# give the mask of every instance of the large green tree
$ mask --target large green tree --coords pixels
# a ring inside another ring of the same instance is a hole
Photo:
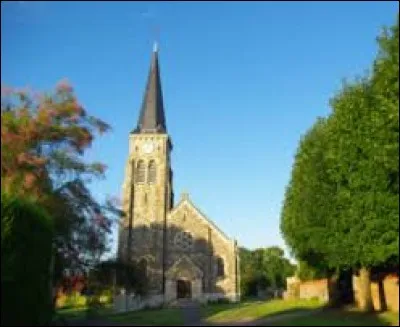
[[[295,256],[300,260],[307,261],[310,265],[318,267],[322,270],[328,269],[329,263],[328,253],[326,247],[327,241],[332,232],[327,225],[326,221],[331,221],[335,215],[335,199],[336,186],[330,181],[329,172],[325,156],[328,146],[327,121],[319,118],[312,128],[302,138],[296,155],[290,182],[286,190],[285,199],[282,211],[281,228],[285,239]]]
[[[284,257],[284,252],[280,247],[273,247],[251,250],[244,248],[240,248],[240,262],[241,284],[241,292],[244,296],[255,295],[257,294],[257,289],[269,287],[277,289],[280,288],[285,288],[286,278],[290,276],[294,273],[294,267],[287,258]]]
[[[399,75],[399,50],[398,23],[389,30],[385,30],[378,39],[379,45],[379,53],[376,59],[370,76],[346,86],[332,101],[333,112],[330,118],[330,148],[328,153],[332,175],[338,188],[337,196],[342,206],[337,219],[350,228],[347,233],[340,232],[342,241],[337,243],[334,260],[360,270],[363,299],[361,305],[367,310],[372,307],[369,283],[371,268],[389,262],[398,263],[399,201],[399,156],[399,96],[398,91]],[[338,254],[346,249],[346,256]]]
[[[324,266],[328,269],[341,268],[351,268],[359,271],[361,283],[361,307],[369,311],[372,307],[370,288],[370,268],[390,263],[398,266],[399,198],[399,154],[399,98],[398,94],[399,68],[398,31],[399,25],[398,21],[391,29],[386,29],[378,39],[379,51],[369,75],[346,85],[330,102],[334,112],[325,120],[318,120],[301,142],[296,156],[291,179],[285,195],[285,200],[282,212],[281,227],[284,237],[296,256],[312,265]]]

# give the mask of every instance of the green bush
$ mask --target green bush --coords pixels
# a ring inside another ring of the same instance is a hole
[[[83,307],[86,306],[87,302],[87,300],[86,296],[84,296],[77,292],[74,292],[69,295],[66,298],[64,307],[67,308]]]
[[[221,304],[228,304],[232,302],[227,298],[218,298],[216,302],[216,303]]]
[[[232,302],[227,298],[218,298],[216,299],[208,299],[206,303],[207,305],[211,305],[228,304]]]
[[[112,303],[113,299],[113,290],[111,289],[107,289],[102,291],[101,291],[99,300],[100,300],[101,303],[105,303],[107,304]]]
[[[1,198],[1,300],[1,325],[45,325],[50,321],[52,312],[50,269],[52,253],[52,246],[53,228],[51,219],[44,210],[32,201],[2,193]]]

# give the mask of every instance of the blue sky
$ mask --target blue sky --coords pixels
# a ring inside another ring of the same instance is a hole
[[[294,155],[300,138],[319,116],[326,116],[330,110],[327,102],[340,88],[342,80],[361,74],[369,68],[377,50],[375,39],[383,25],[393,25],[398,11],[398,2],[127,2],[10,2],[1,2],[1,82],[11,86],[30,86],[39,90],[51,90],[60,79],[68,78],[75,88],[77,96],[89,112],[111,124],[114,131],[97,139],[87,156],[88,160],[100,160],[109,166],[105,180],[93,182],[91,188],[100,200],[106,195],[120,195],[128,149],[128,134],[136,124],[149,67],[155,26],[159,26],[160,62],[168,131],[174,144],[172,160],[176,201],[183,190],[189,192],[194,203],[230,236],[237,238],[241,245],[251,248],[274,245],[285,246],[279,231],[279,217],[286,184],[289,180]]]

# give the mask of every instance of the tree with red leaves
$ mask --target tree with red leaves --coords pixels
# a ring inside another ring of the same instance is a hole
[[[59,279],[65,268],[80,269],[90,266],[99,261],[100,257],[107,249],[108,236],[113,220],[121,213],[111,201],[101,204],[93,197],[88,188],[88,182],[92,177],[103,178],[106,167],[102,163],[96,162],[88,163],[83,160],[83,154],[91,145],[96,135],[100,135],[111,129],[107,123],[88,114],[76,97],[73,89],[67,81],[63,81],[56,86],[55,91],[45,94],[25,89],[15,89],[2,87],[1,106],[1,187],[4,192],[33,198],[46,209],[54,219],[56,234],[54,241],[55,255],[55,279]]]

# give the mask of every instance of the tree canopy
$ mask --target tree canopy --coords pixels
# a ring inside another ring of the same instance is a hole
[[[47,211],[54,221],[55,231],[54,243],[56,251],[55,272],[59,274],[64,267],[75,268],[89,265],[97,261],[107,248],[108,234],[115,216],[120,214],[112,200],[102,204],[92,196],[88,186],[92,178],[103,178],[106,167],[98,162],[87,163],[83,158],[84,153],[91,145],[96,136],[108,131],[111,127],[102,120],[88,114],[77,98],[71,85],[66,81],[61,81],[52,92],[40,93],[27,89],[19,89],[2,86],[1,109],[1,168],[2,190],[25,197],[32,198]]]
[[[245,248],[240,248],[240,262],[241,284],[241,293],[244,295],[257,295],[257,290],[269,287],[276,289],[281,288],[285,288],[286,278],[292,275],[294,271],[294,267],[287,258],[284,257],[284,251],[278,247],[271,247],[267,248],[261,248],[253,250],[249,250]]]
[[[340,91],[331,101],[332,113],[325,119],[320,118],[302,138],[294,162],[291,179],[287,188],[281,218],[281,229],[286,241],[297,258],[315,266],[328,269],[342,268],[367,269],[389,263],[398,265],[399,219],[399,110],[398,82],[399,64],[398,35],[399,23],[397,18],[397,22],[391,29],[386,29],[378,39],[379,52],[373,63],[371,73],[350,83],[346,83]]]

